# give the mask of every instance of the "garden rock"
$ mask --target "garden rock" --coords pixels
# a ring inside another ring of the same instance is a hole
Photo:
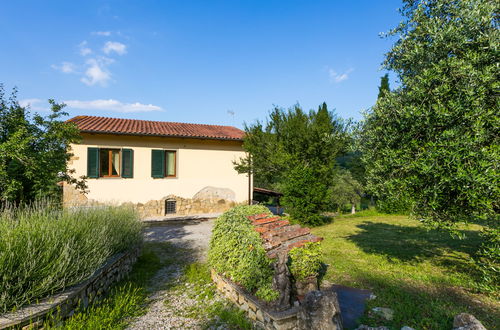
[[[335,292],[331,290],[327,290],[323,291],[310,291],[305,297],[301,308],[297,316],[298,320],[297,325],[299,329],[308,329],[327,330],[334,329],[338,330],[343,329],[337,297]]]
[[[404,326],[399,330],[416,330],[413,328],[408,326]]]
[[[376,314],[389,321],[393,319],[393,314],[394,314],[393,310],[389,308],[379,307],[374,307],[376,308],[372,308],[372,312],[373,312]]]
[[[462,313],[455,316],[453,324],[453,330],[486,330],[486,329],[479,320],[476,319],[473,315],[465,313]]]

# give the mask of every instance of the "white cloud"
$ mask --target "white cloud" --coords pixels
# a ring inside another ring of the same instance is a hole
[[[104,100],[99,98],[98,100],[86,101],[74,100],[64,101],[64,103],[68,105],[68,107],[77,109],[90,110],[100,110],[118,112],[124,113],[141,112],[162,111],[163,109],[158,106],[150,104],[143,104],[138,102],[132,103],[124,103],[117,100],[111,99]]]
[[[106,42],[103,48],[103,52],[106,54],[111,54],[109,53],[115,52],[119,55],[122,55],[126,53],[126,45],[119,42],[111,41],[107,41],[109,42]]]
[[[19,100],[19,105],[22,107],[28,107],[33,110],[38,111],[47,111],[48,109],[47,107],[39,106],[41,105],[39,104],[44,102],[44,100],[36,98],[28,98],[30,99],[25,99]]]
[[[78,47],[79,47],[79,49],[80,55],[85,56],[86,56],[92,53],[92,50],[88,47],[87,46],[87,41],[84,41],[80,43]]]
[[[74,64],[70,62],[62,62],[61,65],[51,65],[52,68],[56,70],[60,71],[63,73],[68,73],[66,74],[72,73],[76,73],[76,68]]]
[[[112,32],[110,31],[96,31],[91,33],[94,35],[101,36],[103,36],[107,37],[111,36]]]
[[[339,83],[348,79],[349,77],[349,75],[354,69],[351,68],[346,71],[345,72],[340,74],[338,73],[334,70],[330,68],[328,68],[328,72],[330,79],[330,81],[335,83]]]
[[[83,76],[80,80],[87,85],[92,86],[97,84],[102,86],[106,86],[111,78],[111,72],[107,68],[108,65],[114,62],[114,60],[104,57],[98,58],[91,58],[86,61],[87,68]]]

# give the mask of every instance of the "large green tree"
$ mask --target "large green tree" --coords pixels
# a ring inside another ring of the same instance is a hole
[[[67,170],[67,162],[71,155],[68,151],[69,144],[79,141],[80,137],[78,130],[74,124],[63,122],[60,118],[68,114],[63,111],[64,104],[58,104],[53,100],[48,100],[51,107],[50,114],[45,117],[38,114],[31,115],[26,107],[22,107],[17,100],[16,89],[7,100],[2,84],[0,87],[0,201],[7,202],[24,203],[32,201],[38,198],[57,198],[61,192],[56,183],[64,180],[76,185],[82,189],[86,188],[84,178],[76,179],[71,177],[71,171]]]
[[[366,116],[362,136],[362,144],[369,191],[383,200],[390,200],[409,205],[415,216],[434,225],[447,225],[476,218],[497,219],[500,208],[500,176],[499,172],[500,156],[500,112],[498,92],[500,88],[499,66],[500,59],[499,2],[491,0],[429,0],[425,1],[405,0],[402,12],[404,19],[389,35],[398,38],[386,57],[385,66],[399,77],[400,86],[391,92],[386,92]]]
[[[325,210],[328,206],[328,189],[334,175],[336,159],[340,152],[344,151],[348,141],[347,124],[328,110],[327,106],[324,102],[316,111],[305,112],[297,105],[287,110],[277,107],[270,112],[269,117],[265,123],[258,121],[253,124],[245,126],[246,135],[244,141],[244,147],[251,157],[239,161],[235,167],[241,172],[253,172],[255,186],[279,190],[284,193],[283,203],[292,216],[305,223],[316,224],[320,222],[319,213]]]

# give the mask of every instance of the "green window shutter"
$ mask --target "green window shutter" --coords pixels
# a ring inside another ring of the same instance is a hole
[[[134,158],[134,154],[132,149],[122,149],[122,171],[121,169],[122,175],[120,175],[124,178],[133,178],[133,170]]]
[[[88,148],[87,159],[87,177],[92,178],[98,178],[99,176],[99,148],[94,148],[90,147]]]
[[[151,176],[154,178],[161,178],[165,177],[165,151],[163,150],[154,150],[153,148],[152,153],[152,157]]]

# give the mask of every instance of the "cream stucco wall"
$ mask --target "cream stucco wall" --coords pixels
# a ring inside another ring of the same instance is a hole
[[[157,137],[92,134],[84,134],[82,143],[70,146],[74,155],[68,164],[68,168],[76,170],[75,176],[87,175],[87,147],[112,148],[129,148],[134,150],[134,178],[91,178],[87,179],[88,191],[87,198],[102,203],[144,203],[151,200],[159,200],[170,194],[184,198],[191,198],[204,187],[228,188],[235,192],[235,203],[241,203],[248,200],[248,176],[244,174],[239,174],[234,170],[232,162],[245,155],[240,142],[232,141],[169,138]],[[151,149],[177,150],[177,178],[151,178]]]

